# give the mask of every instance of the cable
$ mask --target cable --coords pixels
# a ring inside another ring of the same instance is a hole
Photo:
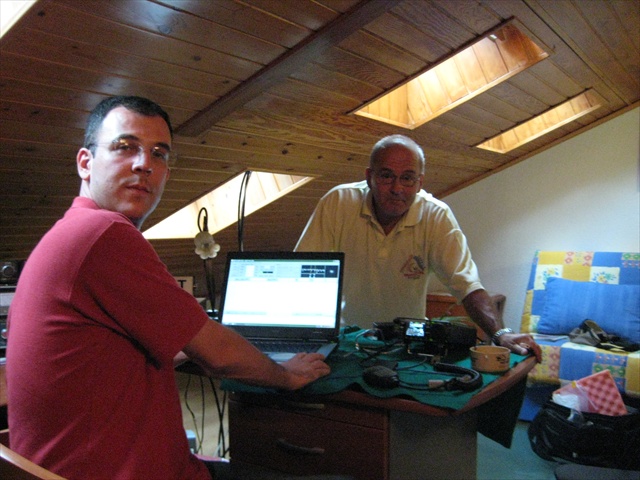
[[[200,430],[198,427],[196,416],[189,403],[188,394],[191,382],[192,375],[188,375],[187,382],[185,386],[184,395],[184,403],[186,408],[190,414],[193,423],[196,436],[196,448],[194,453],[201,453],[203,440],[204,424],[204,419],[202,422],[202,427]],[[204,402],[203,382],[201,378],[201,394]],[[204,417],[204,404],[203,406],[203,419]]]
[[[398,366],[397,371],[411,370],[422,365],[423,365],[431,360],[428,356],[424,356],[423,360],[417,363],[412,365],[408,365],[404,367],[399,367]],[[423,372],[418,372],[421,373],[425,373]]]
[[[240,188],[238,207],[238,249],[241,253],[243,250],[243,243],[244,227],[245,211],[246,195],[248,187],[249,180],[252,172],[249,170],[244,173]]]
[[[204,435],[205,429],[205,412],[206,414],[205,405],[205,397],[203,377],[199,377],[200,383],[201,405],[201,427],[200,440],[196,452],[202,454],[203,452]]]
[[[227,404],[227,392],[224,391],[221,401],[213,379],[209,378],[212,391],[214,395],[219,422],[218,431],[218,444],[215,455],[224,458],[228,455],[228,448],[226,445],[226,438],[224,426],[224,417]]]
[[[483,385],[483,379],[479,372],[474,370],[447,363],[438,362],[433,365],[434,371],[427,373],[433,375],[445,375],[454,374],[455,376],[447,380],[428,380],[427,384],[401,381],[400,386],[408,389],[421,390],[432,390],[437,389],[471,391],[475,390]],[[418,365],[413,365],[412,368]]]
[[[368,356],[359,363],[362,363],[374,359],[380,355],[395,353],[402,348],[402,346],[398,347],[398,340],[394,339],[390,341],[386,341],[379,345],[364,345],[359,342],[362,337],[373,336],[375,337],[379,329],[369,329],[360,333],[355,337],[354,342],[356,351],[363,353]]]
[[[202,376],[198,375],[200,383],[201,414],[200,425],[198,425],[197,417],[189,402],[188,394],[191,387],[191,382],[193,375],[188,374],[184,390],[184,404],[191,417],[196,437],[196,445],[194,449],[194,453],[199,454],[203,454],[204,447],[206,408],[206,404],[207,400],[205,395],[204,380]],[[224,420],[228,403],[227,393],[225,390],[221,398],[213,378],[207,377],[214,397],[218,419],[218,443],[215,451],[212,455],[226,459],[229,453],[229,447],[226,440]]]

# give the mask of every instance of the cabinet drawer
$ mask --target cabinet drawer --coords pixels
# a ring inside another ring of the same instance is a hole
[[[387,414],[384,410],[369,407],[363,408],[349,403],[324,402],[321,398],[317,402],[308,400],[298,401],[294,399],[271,396],[261,394],[241,393],[231,393],[231,400],[253,408],[262,407],[285,410],[289,412],[318,417],[378,429],[387,429]]]
[[[265,466],[294,474],[314,474],[323,473],[348,474],[358,478],[369,480],[385,478],[388,467],[388,455],[386,451],[386,429],[376,428],[331,419],[321,416],[305,414],[241,402],[231,401],[229,405],[229,417],[230,451],[232,460]]]

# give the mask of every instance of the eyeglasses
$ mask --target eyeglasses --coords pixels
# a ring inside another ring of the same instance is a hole
[[[419,181],[419,176],[414,175],[416,174],[405,173],[399,176],[399,177],[389,171],[382,171],[380,172],[375,172],[375,176],[378,184],[383,185],[389,185],[394,183],[398,178],[400,185],[406,187],[413,187]]]
[[[106,147],[117,155],[127,158],[143,155],[146,149],[146,147],[136,140],[124,138],[120,138],[109,142],[91,144],[97,146],[102,146]],[[169,148],[161,145],[152,146],[149,150],[152,158],[168,163],[172,159],[173,153]]]

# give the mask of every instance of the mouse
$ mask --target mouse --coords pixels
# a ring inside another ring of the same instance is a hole
[[[398,387],[400,383],[398,375],[396,372],[389,368],[381,365],[377,365],[366,368],[363,372],[363,379],[368,385],[376,388],[387,389]]]

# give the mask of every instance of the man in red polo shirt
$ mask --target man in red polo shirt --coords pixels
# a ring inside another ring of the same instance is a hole
[[[210,479],[210,472],[190,451],[183,427],[179,396],[174,377],[174,362],[189,357],[216,376],[233,378],[256,384],[294,390],[330,372],[320,354],[300,354],[282,365],[275,364],[238,335],[211,320],[195,299],[179,287],[140,231],[141,225],[159,202],[170,173],[168,161],[172,145],[172,130],[168,115],[157,104],[140,97],[112,97],[101,102],[89,118],[83,147],[77,152],[76,163],[81,182],[80,193],[68,211],[42,239],[24,266],[9,312],[7,360],[8,412],[12,449],[44,467],[70,479]]]

